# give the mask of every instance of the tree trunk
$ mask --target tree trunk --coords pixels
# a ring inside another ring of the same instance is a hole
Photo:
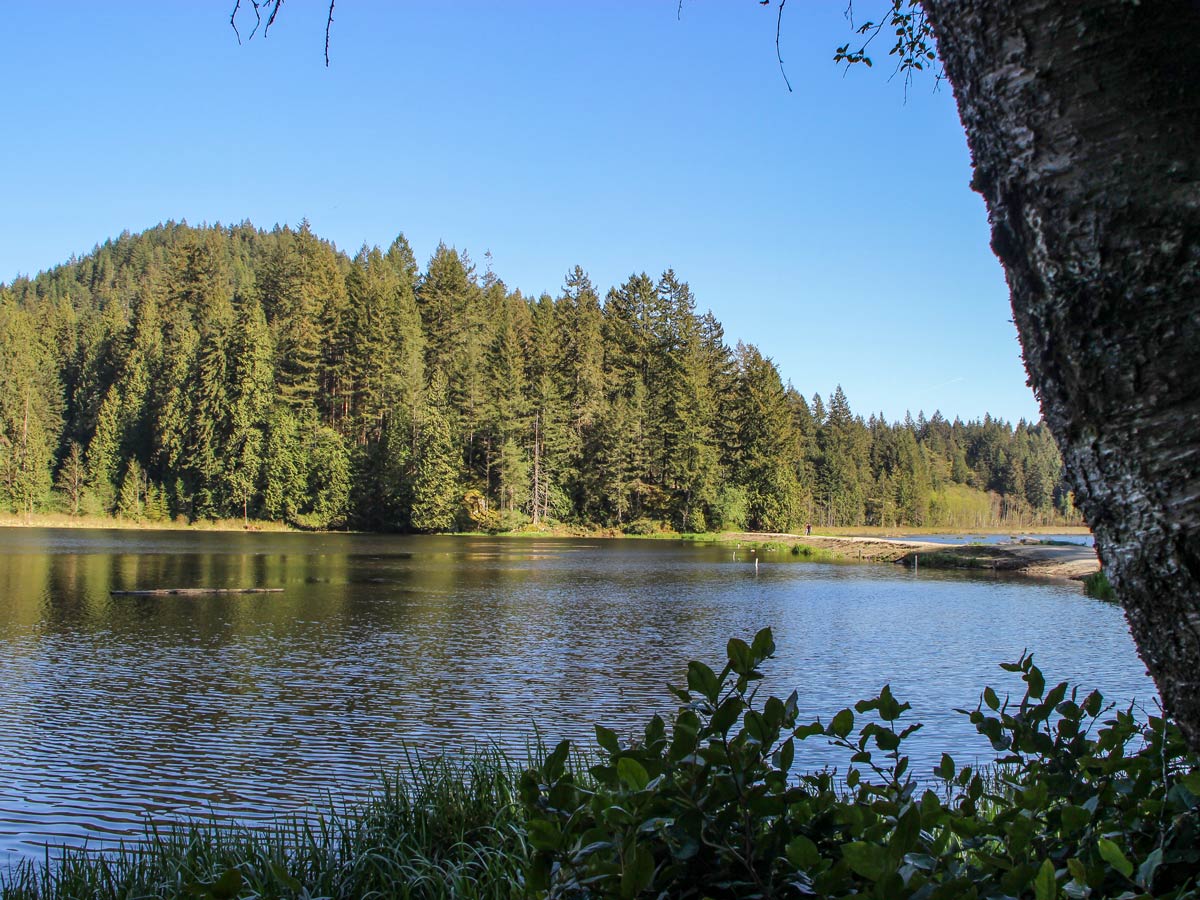
[[[1178,0],[1132,3],[1127,0],[924,0],[974,157],[974,187],[986,200],[992,228],[992,247],[1004,266],[1031,384],[1063,453],[1079,506],[1096,534],[1100,556],[1123,603],[1138,650],[1192,748],[1200,751],[1200,93],[1200,4]]]

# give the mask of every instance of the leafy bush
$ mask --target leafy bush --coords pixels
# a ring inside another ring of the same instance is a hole
[[[929,777],[914,777],[902,744],[921,725],[904,723],[909,708],[884,687],[877,696],[840,711],[827,722],[798,722],[797,697],[757,699],[762,664],[775,652],[771,631],[766,628],[750,643],[729,641],[726,664],[719,674],[700,662],[689,663],[686,688],[670,688],[681,703],[671,729],[656,715],[639,740],[622,742],[612,731],[596,726],[600,760],[585,773],[571,771],[567,741],[521,777],[520,792],[528,817],[526,838],[535,851],[527,876],[529,888],[550,897],[837,897],[864,895],[880,898],[1063,897],[1200,898],[1200,773],[1177,728],[1159,715],[1139,724],[1131,710],[1117,711],[1094,692],[1081,699],[1065,682],[1047,690],[1044,676],[1029,655],[1002,667],[1025,682],[1017,704],[986,688],[976,709],[963,712],[1002,756],[991,771],[960,767],[946,754]],[[791,771],[798,740],[827,739],[849,755],[844,777],[830,770],[795,776]]]
[[[647,518],[640,518],[631,522],[624,526],[623,531],[626,535],[641,536],[646,536],[666,533],[669,529],[660,521],[654,520]]]

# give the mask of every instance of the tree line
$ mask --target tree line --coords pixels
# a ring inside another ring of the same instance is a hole
[[[441,244],[422,271],[403,235],[385,249],[365,247],[352,258],[302,226],[261,231],[248,224],[200,228],[170,222],[136,235],[126,233],[47,272],[0,286],[0,504],[27,516],[48,509],[151,520],[239,517],[283,521],[301,527],[435,532],[570,524],[632,531],[795,530],[804,524],[971,527],[1078,522],[1055,443],[1042,424],[947,420],[939,414],[896,422],[854,414],[842,389],[805,397],[752,344],[729,344],[712,312],[698,313],[690,287],[669,269],[656,279],[641,272],[602,296],[579,266],[570,271],[558,296],[525,297],[454,249]]]

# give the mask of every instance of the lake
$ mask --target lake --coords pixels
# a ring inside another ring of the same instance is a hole
[[[778,645],[765,687],[781,695],[797,688],[805,717],[825,717],[888,684],[927,726],[913,738],[914,766],[925,772],[946,749],[961,762],[989,758],[990,748],[952,708],[974,706],[985,683],[1016,691],[1018,682],[996,667],[1029,648],[1051,682],[1067,678],[1124,703],[1156,698],[1118,608],[1084,597],[1077,585],[868,565],[803,563],[784,553],[764,553],[758,567],[749,549],[668,541],[0,529],[0,861],[42,856],[44,842],[92,844],[139,833],[147,823],[210,815],[253,823],[325,806],[330,797],[361,795],[407,748],[451,750],[489,741],[522,753],[537,728],[548,743],[566,735],[590,742],[593,722],[631,734],[653,713],[674,709],[665,681],[682,682],[687,659],[723,663],[725,640],[771,625]],[[111,590],[192,587],[284,587],[283,594],[135,597],[110,595]],[[817,739],[800,744],[799,765],[845,764]]]

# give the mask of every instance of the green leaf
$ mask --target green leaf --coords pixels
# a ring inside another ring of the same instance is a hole
[[[805,740],[810,737],[818,735],[825,734],[825,728],[821,726],[818,721],[814,721],[805,725],[800,725],[793,731],[793,735],[800,740]]]
[[[1035,666],[1031,666],[1027,674],[1023,678],[1027,682],[1029,696],[1036,698],[1040,698],[1043,694],[1045,687],[1045,680],[1041,671]]]
[[[688,662],[687,680],[689,689],[705,697],[712,702],[716,702],[720,689],[720,683],[715,673],[704,663],[697,661]]]
[[[802,835],[798,835],[786,845],[785,852],[789,861],[800,870],[809,870],[815,868],[820,863],[820,855],[817,847],[810,839]]]
[[[627,854],[621,873],[620,893],[624,900],[630,900],[649,886],[653,880],[655,868],[653,855],[645,846],[637,845],[631,854]]]
[[[1146,891],[1150,891],[1155,871],[1161,863],[1163,858],[1163,850],[1160,846],[1149,854],[1138,869],[1136,880],[1137,884]]]
[[[793,738],[789,738],[778,748],[776,762],[777,768],[784,772],[789,771],[794,761],[795,744]]]
[[[637,760],[627,757],[623,757],[617,761],[618,778],[630,789],[636,791],[643,790],[649,782],[649,775],[645,768]]]
[[[751,650],[744,640],[732,637],[727,644],[727,656],[733,671],[740,675],[744,675],[754,668]]]
[[[1200,798],[1200,769],[1179,777],[1178,781],[1193,795]]]
[[[237,896],[241,889],[243,880],[240,870],[233,868],[224,872],[212,886],[211,893],[214,900],[231,900]]]
[[[744,704],[738,696],[730,696],[717,710],[710,719],[709,727],[712,731],[719,734],[724,734],[737,720],[744,708]]]
[[[913,805],[900,817],[889,843],[889,848],[893,856],[899,858],[913,849],[916,845],[919,838],[921,825],[921,817],[919,808]]]
[[[854,720],[854,716],[852,711],[848,709],[843,709],[834,716],[829,726],[828,732],[842,738],[847,736],[853,728]]]
[[[772,631],[770,627],[764,627],[754,637],[751,647],[751,651],[755,659],[761,661],[773,656],[776,648],[774,643]]]
[[[301,882],[295,878],[287,871],[286,867],[277,861],[272,860],[269,865],[269,870],[273,878],[286,888],[294,893],[299,893],[302,888]]]
[[[533,891],[544,891],[548,890],[550,882],[551,860],[539,854],[533,858],[526,872],[526,886]]]
[[[602,748],[614,756],[620,752],[619,740],[616,733],[598,724],[596,724],[595,731],[597,741]]]
[[[934,770],[934,774],[945,780],[950,780],[955,775],[955,766],[953,758],[949,754],[943,753],[941,759],[939,766]]]
[[[890,689],[890,685],[885,685],[882,689],[879,698],[879,714],[881,719],[888,722],[892,722],[899,718],[902,713],[912,706],[907,703],[900,704],[893,695]]]
[[[1072,857],[1067,860],[1067,867],[1073,879],[1081,884],[1086,885],[1088,877],[1086,867],[1082,860],[1076,857]]]
[[[867,879],[873,881],[881,880],[889,871],[889,859],[887,850],[878,845],[860,841],[846,843],[842,848],[843,857],[854,872]]]
[[[763,716],[755,710],[751,709],[746,711],[743,721],[743,727],[747,734],[754,739],[760,744],[766,744],[770,735],[770,730]]]
[[[1115,869],[1127,878],[1131,877],[1133,870],[1133,866],[1118,845],[1110,839],[1101,837],[1097,840],[1100,856]]]
[[[1060,812],[1063,828],[1068,833],[1081,830],[1087,826],[1091,820],[1091,813],[1079,806],[1069,805],[1062,808]]]
[[[1035,900],[1055,900],[1058,894],[1054,863],[1048,858],[1042,863],[1034,880]]]
[[[570,741],[563,739],[547,757],[543,766],[547,781],[553,781],[559,778],[563,772],[566,759],[570,749]]]
[[[989,708],[993,710],[997,710],[1000,704],[997,696],[994,690],[989,686],[984,688],[983,697],[984,701]]]
[[[527,831],[530,844],[537,850],[550,851],[557,850],[561,844],[562,836],[560,830],[556,824],[544,819],[533,819],[528,822]]]

